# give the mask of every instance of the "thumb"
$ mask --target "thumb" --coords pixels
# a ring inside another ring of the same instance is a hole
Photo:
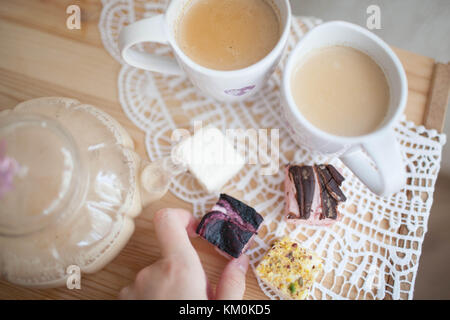
[[[216,299],[221,300],[242,300],[245,290],[245,286],[246,274],[249,264],[249,258],[243,253],[239,258],[233,259],[228,263],[223,272],[218,284],[216,292]]]

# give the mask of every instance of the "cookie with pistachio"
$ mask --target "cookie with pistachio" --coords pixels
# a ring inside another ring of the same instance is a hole
[[[307,298],[317,277],[323,268],[322,259],[315,253],[303,247],[296,241],[292,240],[287,237],[276,241],[259,263],[256,269],[256,273],[259,278],[277,294],[284,299],[302,300]]]

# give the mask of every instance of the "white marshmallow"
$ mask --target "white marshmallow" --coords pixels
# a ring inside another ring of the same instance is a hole
[[[236,151],[231,143],[219,129],[210,126],[199,130],[194,135],[185,139],[172,150],[173,161],[185,165],[188,169],[196,178],[205,190],[211,193],[218,193],[223,186],[236,174],[241,170],[245,163],[245,159]]]

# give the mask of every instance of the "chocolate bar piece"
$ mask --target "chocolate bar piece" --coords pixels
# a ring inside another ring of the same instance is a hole
[[[316,171],[319,183],[320,189],[321,200],[322,208],[320,216],[320,219],[330,218],[331,219],[336,219],[337,217],[337,206],[338,204],[328,191],[328,189],[326,185],[325,180],[319,172],[318,168],[319,167],[315,166],[314,167]]]
[[[330,165],[326,165],[326,167],[329,171],[331,174],[333,178],[340,187],[345,179],[339,172],[339,171],[334,168],[334,166]]]
[[[309,218],[311,212],[311,208],[314,194],[315,183],[314,172],[311,166],[294,166],[289,168],[289,172],[297,190],[296,195],[297,201],[299,205],[300,213],[300,218],[307,219]]]
[[[221,194],[218,202],[213,206],[212,210],[203,217],[197,228],[196,232],[203,238],[211,243],[223,252],[232,257],[238,258],[245,250],[250,242],[251,238],[256,234],[264,218],[251,207],[232,197],[225,194]]]
[[[286,205],[285,209],[287,222],[294,223],[303,223],[313,225],[330,225],[340,219],[340,214],[337,208],[340,202],[346,201],[346,197],[340,188],[345,178],[331,165],[316,165],[312,166],[300,165],[289,165],[286,167],[285,190]]]
[[[333,177],[329,169],[330,165],[324,166],[326,165],[318,165],[320,166],[315,166],[316,172],[320,173],[319,174],[319,178],[323,178],[319,181],[323,181],[324,184],[329,194],[337,201],[346,201],[346,197],[345,196],[341,190],[338,183]],[[335,171],[334,167],[333,168]]]

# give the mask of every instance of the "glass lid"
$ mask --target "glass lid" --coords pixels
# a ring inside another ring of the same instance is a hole
[[[74,193],[77,168],[79,164],[76,148],[71,136],[66,133],[56,121],[40,115],[10,113],[0,117],[0,236],[17,236],[31,233],[43,229],[57,219],[70,200],[70,195]]]

